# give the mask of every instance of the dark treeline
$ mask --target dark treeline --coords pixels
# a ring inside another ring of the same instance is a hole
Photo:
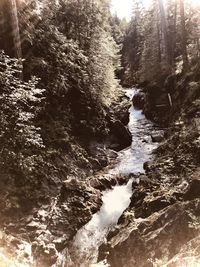
[[[134,1],[133,8],[132,18],[125,31],[122,43],[122,68],[120,73],[120,77],[124,86],[129,86],[137,84],[144,88],[147,93],[147,103],[144,109],[147,116],[157,120],[161,114],[162,119],[167,116],[166,120],[170,121],[173,116],[179,113],[181,107],[184,101],[190,97],[190,101],[194,100],[199,94],[199,55],[200,49],[199,45],[200,31],[199,27],[200,11],[200,6],[194,1],[187,1],[167,0],[169,1],[156,0],[152,1],[148,7],[143,5],[143,1],[138,0]]]
[[[143,5],[143,1],[138,0],[134,2],[132,19],[125,34],[123,45],[123,51],[124,81],[130,84],[145,82],[159,81],[159,79],[163,80],[163,78],[173,74],[190,71],[190,67],[199,61],[199,16],[200,8],[190,1],[179,1],[175,0],[161,1],[163,0],[153,1],[148,8]]]

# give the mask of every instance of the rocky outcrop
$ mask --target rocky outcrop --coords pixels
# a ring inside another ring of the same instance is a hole
[[[126,95],[125,97],[124,91],[121,91],[121,93],[119,99],[117,103],[113,108],[113,112],[114,118],[116,121],[117,119],[119,120],[126,126],[129,122],[129,109],[131,106],[130,100]]]
[[[133,106],[138,109],[142,109],[143,110],[145,103],[145,93],[144,93],[140,91],[135,94],[134,95],[132,99]]]
[[[183,247],[178,254],[177,254],[168,262],[167,262],[165,266],[168,267],[173,267],[188,266],[192,266],[190,265],[196,266],[200,266],[200,256],[199,258],[200,252],[200,237],[199,235],[190,241],[184,246]]]
[[[127,147],[131,145],[132,141],[132,136],[130,132],[126,126],[124,126],[122,122],[118,120],[114,121],[111,121],[111,127],[110,125],[111,131],[111,132],[117,139],[118,144],[119,142],[119,146],[118,150],[120,150]]]
[[[143,219],[141,218],[133,219],[135,214],[129,214],[129,219],[132,215],[132,220],[126,221],[120,232],[111,239],[108,244],[109,248],[108,247],[109,252],[108,261],[112,267],[122,267],[139,266],[143,267],[152,266],[157,262],[164,263],[158,266],[162,266],[170,259],[180,251],[183,246],[196,236],[200,234],[200,229],[196,229],[193,225],[198,215],[199,217],[200,200],[182,203],[177,203],[166,208],[159,212],[155,212],[148,217]]]
[[[200,172],[200,144],[199,140],[200,132],[200,119],[197,112],[193,118],[189,120],[187,109],[178,120],[173,123],[166,134],[167,139],[163,141],[157,150],[155,159],[144,164],[146,174],[138,176],[140,180],[139,184],[134,183],[130,206],[119,219],[117,228],[109,234],[108,242],[100,247],[99,260],[107,259],[111,267],[131,267],[139,266],[143,267],[164,266],[173,267],[186,266],[190,261],[198,266],[199,262],[200,212],[200,186],[199,182]],[[195,110],[199,109],[200,105],[195,102]],[[192,109],[191,105],[188,110]]]
[[[20,219],[16,225],[12,223],[8,224],[6,231],[7,233],[11,232],[12,234],[8,235],[12,238],[6,238],[6,243],[2,240],[1,244],[5,249],[7,246],[8,255],[18,256],[12,252],[16,252],[18,247],[20,248],[25,242],[30,248],[31,258],[33,255],[34,262],[38,266],[48,267],[55,263],[59,256],[59,252],[66,248],[69,242],[76,233],[78,229],[88,222],[94,213],[98,211],[102,203],[100,191],[95,189],[87,181],[79,181],[74,177],[69,177],[63,183],[59,193],[56,197],[51,199],[51,203],[46,205],[42,205],[32,211],[31,215],[27,215]],[[12,239],[13,242],[7,241]],[[21,252],[25,253],[22,248]]]
[[[91,157],[89,159],[92,163],[95,168],[99,170],[103,168],[101,167],[105,167],[114,162],[118,156],[118,153],[115,151],[111,149],[107,148],[105,143],[100,143],[96,141],[91,141],[89,147],[89,152]]]
[[[158,142],[159,143],[163,141],[164,139],[164,132],[160,131],[159,132],[155,132],[151,134],[152,143],[153,142]]]
[[[116,151],[119,151],[131,145],[132,141],[132,137],[127,126],[129,122],[129,108],[131,107],[130,100],[128,97],[127,98],[122,90],[121,92],[118,101],[112,108],[112,112],[109,113],[107,117],[109,129],[109,134],[106,141],[107,146],[112,149]]]

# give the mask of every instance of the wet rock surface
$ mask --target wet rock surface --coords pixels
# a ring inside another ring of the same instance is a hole
[[[16,225],[13,221],[7,225],[5,232],[7,236],[10,236],[10,239],[6,238],[6,242],[2,241],[2,246],[7,247],[8,255],[18,256],[15,253],[14,246],[21,247],[25,242],[30,248],[30,255],[34,258],[33,262],[27,260],[28,263],[34,266],[50,266],[58,260],[59,252],[64,249],[80,227],[84,225],[92,216],[92,214],[98,211],[102,203],[101,200],[101,195],[100,191],[95,189],[87,182],[77,181],[76,177],[68,177],[68,179],[64,181],[61,187],[60,192],[56,197],[51,199],[51,203],[46,205],[42,205],[39,207],[32,210],[31,215],[27,215],[20,219]]]
[[[180,251],[183,245],[188,242],[200,233],[199,230],[189,226],[192,224],[192,219],[199,215],[199,200],[197,201],[182,203],[177,203],[166,208],[159,212],[155,212],[146,218],[139,218],[125,223],[119,233],[113,237],[109,243],[110,248],[106,248],[109,250],[108,260],[111,266],[121,267],[136,266],[153,266],[157,259],[164,262],[166,260],[171,258]]]
[[[144,93],[141,91],[140,91],[134,95],[132,99],[133,106],[138,109],[143,109],[145,104],[145,93]]]
[[[124,126],[122,122],[118,120],[116,120],[111,122],[111,130],[112,134],[116,136],[118,140],[119,145],[119,149],[122,149],[127,147],[131,145],[132,141],[132,136],[130,132],[126,126]]]
[[[154,132],[151,136],[152,142],[156,142],[160,143],[160,142],[164,141],[164,133],[160,131],[158,132]]]
[[[199,182],[200,176],[200,171],[199,167],[200,161],[199,147],[200,121],[199,116],[187,121],[187,110],[171,127],[166,134],[167,139],[163,141],[157,150],[155,159],[144,164],[145,171],[145,175],[139,175],[140,184],[133,183],[133,192],[130,205],[118,221],[118,225],[114,231],[109,234],[108,242],[100,247],[99,260],[107,259],[111,267],[122,267],[139,266],[143,267],[164,266],[188,266],[194,262],[195,266],[199,266],[199,256],[200,252],[199,247],[200,225],[200,186]]]
[[[110,113],[108,117],[109,125],[109,136],[106,141],[107,146],[112,149],[116,151],[119,151],[131,145],[132,139],[132,138],[131,134],[127,126],[129,122],[129,110],[131,106],[129,97],[125,96],[123,91],[121,94],[119,98],[119,102],[120,104],[113,106],[113,112]]]

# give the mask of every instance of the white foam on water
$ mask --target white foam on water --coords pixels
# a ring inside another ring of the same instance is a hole
[[[132,193],[132,180],[130,180],[127,185],[116,186],[111,190],[105,191],[102,198],[103,204],[99,212],[93,215],[92,219],[84,227],[80,229],[76,235],[74,242],[74,246],[78,252],[80,260],[82,263],[81,267],[89,266],[89,264],[97,262],[98,252],[98,247],[104,242],[107,235],[112,228],[116,225],[119,218],[125,209],[126,209],[130,202],[130,198]]]
[[[141,110],[137,110],[132,105],[129,110],[130,114],[128,127],[130,132],[132,136],[132,146],[120,152],[119,153],[119,164],[115,167],[118,169],[118,173],[126,175],[132,173],[136,174],[137,173],[143,173],[144,171],[143,166],[144,162],[148,161],[151,157],[152,150],[156,148],[158,144],[153,144],[151,138],[150,133],[153,129],[152,123],[146,119],[145,115],[143,114]],[[132,90],[126,94],[132,98],[132,97],[136,91]]]
[[[99,212],[93,215],[92,219],[83,227],[78,231],[74,239],[72,261],[74,260],[73,267],[93,267],[97,266],[100,267],[107,266],[105,262],[97,263],[98,253],[99,246],[105,242],[108,234],[116,225],[119,218],[125,209],[129,206],[132,193],[132,179],[125,185],[116,185],[110,190],[104,192],[102,198],[103,204]],[[152,150],[157,147],[157,144],[153,144],[151,140],[150,134],[153,129],[153,124],[147,120],[141,110],[137,110],[132,106],[129,111],[130,113],[130,120],[128,126],[132,136],[132,146],[120,152],[119,151],[118,162],[113,169],[109,170],[108,175],[116,175],[120,174],[124,175],[142,173],[144,173],[143,164],[150,159]],[[138,90],[136,89],[126,90],[126,95],[131,99]],[[69,264],[68,266],[73,266]]]

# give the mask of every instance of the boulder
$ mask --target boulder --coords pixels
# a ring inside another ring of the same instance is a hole
[[[187,190],[184,196],[184,199],[187,200],[192,200],[200,197],[200,175],[199,173],[200,169],[197,169],[199,170],[195,173],[196,174],[192,176],[192,181],[191,181]]]
[[[129,117],[130,115],[128,110],[127,108],[126,113],[125,111],[123,115],[121,115],[120,121],[125,125],[127,125],[129,122]]]
[[[173,258],[181,249],[184,245],[199,234],[199,230],[194,227],[191,227],[193,218],[197,218],[195,214],[199,213],[200,201],[196,200],[193,202],[177,203],[169,206],[157,212],[152,213],[149,217],[145,218],[132,219],[128,219],[129,214],[127,214],[127,219],[128,221],[121,225],[120,231],[117,231],[116,235],[109,238],[107,244],[100,247],[100,256],[107,256],[109,266],[116,267],[122,267],[139,266],[141,267],[154,266],[150,263],[162,262],[164,259],[167,261]],[[175,266],[171,264],[166,266]]]
[[[145,104],[145,94],[143,92],[139,92],[137,93],[133,96],[132,101],[134,107],[139,109],[143,109]]]
[[[109,162],[111,162],[111,161],[116,159],[118,157],[118,153],[115,151],[111,149],[107,149],[106,152]]]
[[[91,156],[88,158],[93,167],[98,170],[102,168],[102,167],[106,167],[107,165],[113,161],[118,157],[118,153],[112,149],[108,149],[108,144],[104,143],[100,143],[95,141],[91,141],[90,143],[89,150]],[[116,144],[116,147],[120,146]]]
[[[143,166],[143,167],[145,171],[149,171],[151,167],[153,164],[153,162],[152,161],[148,161],[144,163]]]
[[[129,122],[129,110],[131,106],[129,99],[125,98],[123,98],[120,100],[120,104],[119,104],[115,107],[114,112],[112,117],[116,118],[121,121],[124,125],[127,125]]]
[[[117,181],[114,176],[104,175],[102,175],[98,176],[97,174],[97,176],[90,179],[90,186],[101,191],[104,191],[112,188],[112,186],[116,185]]]
[[[164,139],[164,134],[160,132],[156,133],[154,133],[151,135],[152,141],[152,142],[156,142],[159,143],[163,141]]]
[[[130,132],[126,126],[124,126],[122,122],[118,120],[111,122],[111,130],[113,135],[116,136],[117,139],[120,145],[120,149],[126,148],[127,147],[131,145],[132,141],[132,136]]]

